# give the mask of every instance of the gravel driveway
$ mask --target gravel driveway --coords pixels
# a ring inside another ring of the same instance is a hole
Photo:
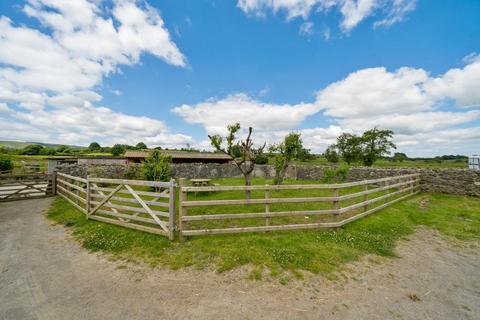
[[[350,265],[333,281],[314,275],[284,286],[275,281],[253,281],[245,279],[245,272],[238,270],[219,275],[210,270],[186,270],[173,271],[109,260],[107,256],[88,253],[73,241],[62,226],[52,225],[42,214],[49,206],[51,199],[42,199],[0,203],[0,319],[261,319],[480,319],[480,251],[478,245],[454,246],[435,232],[421,228],[415,235],[400,243],[397,251],[400,258],[367,257],[363,260]]]

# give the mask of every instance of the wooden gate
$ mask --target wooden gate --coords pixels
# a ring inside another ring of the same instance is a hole
[[[91,219],[149,232],[163,235],[168,237],[172,240],[174,239],[175,223],[175,181],[165,182],[130,180],[95,178],[88,178],[87,183],[86,214],[88,219]]]
[[[0,202],[12,201],[17,200],[34,199],[47,197],[55,195],[55,187],[54,176],[50,174],[26,174],[22,175],[0,175]]]

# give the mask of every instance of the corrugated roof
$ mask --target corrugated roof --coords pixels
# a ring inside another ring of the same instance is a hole
[[[163,150],[159,150],[162,155],[167,156],[178,159],[226,159],[230,160],[232,158],[225,154],[216,153],[198,152],[177,151]],[[153,151],[145,151],[127,150],[124,156],[126,158],[146,158]]]

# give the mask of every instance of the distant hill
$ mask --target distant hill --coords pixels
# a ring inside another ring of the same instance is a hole
[[[38,142],[32,142],[12,141],[0,141],[0,146],[1,146],[14,149],[21,149],[28,145],[32,144],[36,144],[41,145],[45,147],[51,148],[55,148],[61,145],[62,144],[54,144]],[[65,145],[73,149],[82,149],[86,147],[71,145]]]

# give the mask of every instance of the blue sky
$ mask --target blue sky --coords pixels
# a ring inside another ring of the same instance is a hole
[[[238,121],[244,126],[254,125],[258,142],[275,142],[291,130],[300,131],[306,145],[319,153],[343,131],[360,132],[375,125],[395,131],[399,151],[418,156],[480,152],[480,91],[475,89],[480,81],[480,1],[376,0],[301,0],[177,1],[79,0],[68,3],[58,0],[2,1],[0,5],[0,139],[8,139],[85,145],[94,140],[104,144],[145,142],[151,146],[192,146],[208,148],[207,133],[223,133],[227,124]]]

